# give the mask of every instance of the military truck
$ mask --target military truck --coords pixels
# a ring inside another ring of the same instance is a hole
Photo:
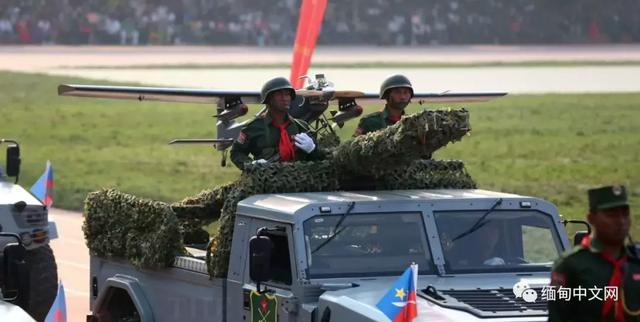
[[[237,205],[227,278],[211,278],[207,273],[205,251],[192,248],[185,256],[177,256],[169,268],[157,269],[136,269],[127,261],[114,258],[92,256],[90,264],[90,321],[253,321],[257,311],[259,321],[390,321],[375,305],[411,263],[420,265],[417,286],[419,321],[547,321],[547,310],[541,289],[548,284],[552,261],[571,246],[556,207],[547,201],[532,197],[474,189],[437,189],[430,190],[357,191],[261,194],[244,199]],[[252,301],[255,292],[266,295],[272,306]],[[521,287],[538,296],[524,299],[515,290]]]
[[[17,141],[8,139],[0,139],[0,144],[7,144],[6,153],[6,172],[0,167],[0,232],[18,235],[25,250],[25,265],[19,266],[28,276],[29,286],[19,293],[13,301],[20,301],[22,307],[37,320],[43,321],[56,295],[58,279],[55,258],[49,243],[51,239],[57,238],[57,231],[55,223],[48,221],[48,211],[46,206],[29,192],[18,184],[20,169],[20,148]],[[0,249],[9,244],[15,242],[12,237],[0,236]],[[7,284],[11,280],[5,276],[0,276],[0,280]]]

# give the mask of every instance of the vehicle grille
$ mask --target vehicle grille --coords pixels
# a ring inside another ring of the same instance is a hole
[[[478,310],[488,312],[500,312],[517,311],[521,312],[526,311],[547,311],[547,301],[541,299],[542,288],[534,288],[538,295],[538,299],[532,303],[525,302],[522,298],[516,298],[511,289],[466,290],[438,290],[442,293],[452,297],[458,301],[468,305]]]

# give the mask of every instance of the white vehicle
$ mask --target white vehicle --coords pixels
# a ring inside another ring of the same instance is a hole
[[[21,307],[28,312],[37,320],[43,321],[56,295],[58,282],[57,269],[54,255],[49,243],[50,239],[58,238],[55,223],[48,221],[48,212],[45,205],[28,191],[17,184],[20,170],[20,151],[18,143],[14,140],[0,139],[0,144],[4,143],[8,144],[7,150],[6,171],[0,165],[0,233],[11,233],[19,237],[25,250],[25,265],[20,265],[20,270],[26,273],[29,286],[20,291],[11,302],[19,302]],[[0,272],[0,289],[12,282],[11,277],[7,277],[4,272]],[[0,235],[0,248],[14,242],[13,238]],[[15,177],[14,181],[9,177]]]

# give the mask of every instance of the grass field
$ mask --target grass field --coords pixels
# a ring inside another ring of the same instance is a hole
[[[178,200],[207,188],[234,180],[240,173],[230,164],[225,168],[219,167],[221,154],[206,146],[167,146],[167,142],[174,138],[206,138],[215,136],[213,106],[57,97],[56,86],[62,83],[97,83],[89,80],[0,72],[0,137],[20,140],[23,162],[20,183],[29,187],[44,170],[46,160],[51,160],[54,168],[55,184],[54,203],[58,208],[81,209],[83,199],[88,192],[104,187],[111,187],[140,196],[167,201]],[[640,237],[640,93],[628,94],[550,95],[527,95],[509,96],[492,102],[470,105],[473,133],[461,142],[449,146],[434,154],[437,159],[464,159],[469,171],[482,188],[536,196],[554,202],[566,217],[583,218],[586,210],[586,188],[613,183],[623,183],[629,187],[635,215],[634,235]],[[340,132],[345,139],[350,136],[356,124],[352,121]],[[364,111],[377,111],[382,106],[369,106]]]

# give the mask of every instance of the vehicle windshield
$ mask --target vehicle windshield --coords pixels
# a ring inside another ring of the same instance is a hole
[[[351,214],[346,217],[337,230],[333,231],[342,215],[321,215],[310,218],[304,222],[305,243],[308,265],[308,277],[313,278],[364,276],[399,275],[412,263],[418,263],[420,274],[434,274],[434,269],[425,233],[423,221],[420,213],[377,213],[375,214]]]
[[[434,213],[445,260],[445,267],[448,273],[481,273],[479,272],[550,270],[552,263],[559,255],[562,249],[560,240],[551,217],[538,211],[495,211],[479,222],[478,221],[487,211],[438,212]],[[471,233],[464,235],[465,231],[477,221],[479,228]]]

